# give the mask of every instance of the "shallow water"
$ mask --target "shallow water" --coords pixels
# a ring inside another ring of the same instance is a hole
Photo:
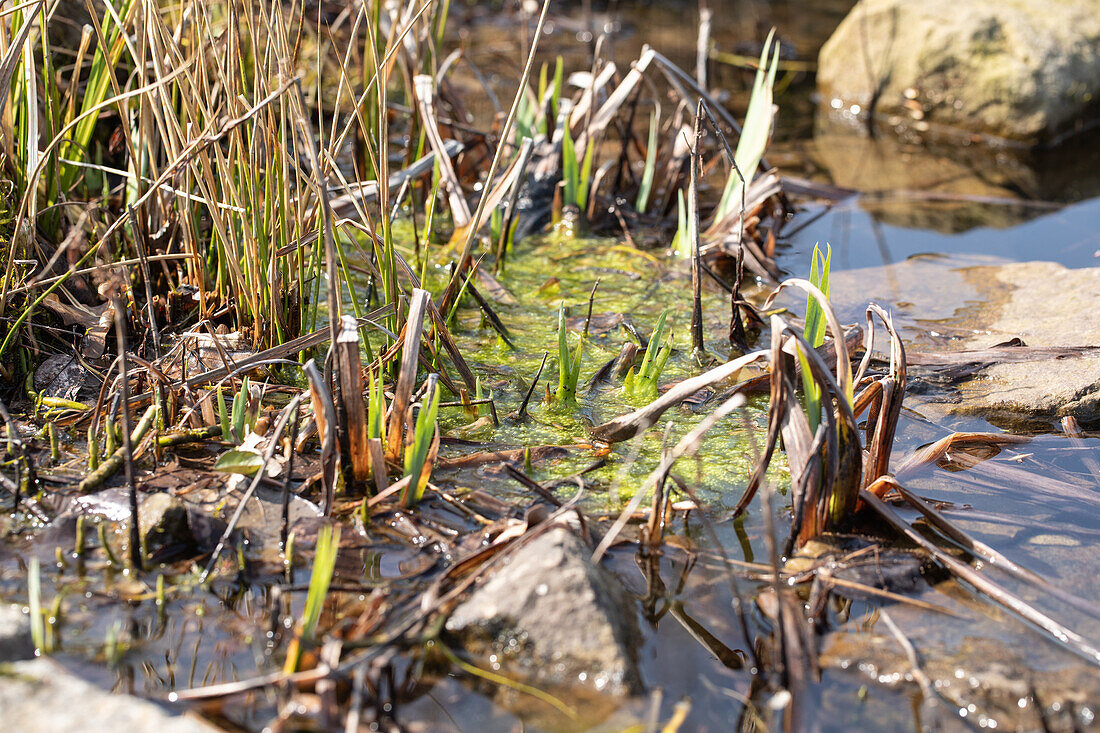
[[[772,158],[786,173],[867,192],[829,206],[808,204],[793,218],[779,244],[779,264],[786,274],[803,275],[814,244],[828,242],[833,246],[833,298],[844,322],[860,322],[868,298],[892,308],[908,345],[938,344],[955,329],[966,329],[983,296],[961,273],[970,266],[1043,259],[1074,268],[1100,266],[1100,201],[1095,171],[1060,181],[1046,161],[1005,160],[995,151],[969,151],[965,159],[915,146],[842,135],[814,123],[812,85],[796,77],[788,94],[778,96],[780,123]],[[607,562],[638,598],[643,622],[642,673],[649,690],[661,689],[660,719],[667,719],[681,698],[692,704],[683,730],[727,730],[767,706],[752,686],[748,648],[733,610],[734,593],[717,544],[734,560],[758,563],[765,555],[759,502],[744,519],[711,527],[696,517],[678,518],[670,528],[674,546],[651,567],[626,551],[612,551]],[[647,336],[662,309],[672,313],[676,347],[662,383],[697,372],[688,349],[686,316],[690,292],[685,267],[663,252],[640,253],[608,239],[561,240],[552,235],[519,242],[500,280],[521,302],[495,306],[519,348],[506,349],[473,308],[460,310],[456,333],[471,365],[497,398],[500,417],[515,410],[546,349],[552,353],[541,381],[556,381],[556,312],[563,301],[574,324],[583,317],[593,282],[600,279],[593,314],[623,313]],[[118,688],[155,696],[184,687],[249,677],[278,667],[270,647],[269,585],[280,577],[266,568],[247,583],[173,595],[160,614],[147,589],[124,578],[53,582],[54,569],[47,570],[46,598],[63,589],[65,601],[59,648],[64,653],[105,663],[107,655],[122,652],[110,675]],[[1100,561],[1091,549],[1100,537],[1100,489],[1083,459],[1100,451],[1100,437],[1073,444],[1050,427],[1023,444],[1011,446],[971,466],[948,464],[926,468],[906,482],[924,496],[955,505],[948,515],[975,537],[1085,598],[1100,597]],[[1028,675],[1071,674],[1081,666],[1075,658],[952,582],[920,586],[909,595],[963,615],[956,618],[859,597],[833,604],[828,615],[839,635],[826,641],[834,662],[811,689],[823,729],[913,728],[917,719],[913,686],[896,688],[868,660],[863,643],[877,634],[890,638],[880,618],[883,607],[923,655],[946,658],[989,643],[1002,648],[1005,665],[1026,666]],[[613,385],[596,391],[575,414],[532,402],[532,420],[499,428],[466,427],[473,420],[456,409],[442,417],[448,435],[513,445],[578,444],[587,440],[585,428],[630,410],[630,402]],[[409,659],[394,665],[424,685],[404,699],[396,718],[431,729],[514,730],[518,717],[447,673],[422,676]],[[811,58],[851,2],[716,3],[716,41],[724,48],[775,23],[802,58]],[[745,432],[731,419],[705,441],[699,461],[684,461],[676,468],[718,516],[737,502],[751,463]],[[627,19],[612,50],[617,59],[630,60],[644,40],[689,67],[694,49],[694,3],[673,3],[662,9],[619,8]],[[646,436],[636,461],[629,445],[616,447],[605,466],[588,475],[587,508],[613,511],[655,465],[663,436],[659,425]],[[954,430],[1000,430],[980,417],[951,415],[919,397],[909,400],[897,433],[896,460]],[[399,545],[381,543],[372,549],[347,550],[339,580],[381,582],[414,568],[417,556]],[[482,488],[516,500],[526,496],[512,480],[486,469],[436,477],[449,488]],[[0,596],[25,601],[23,559],[38,549],[15,545],[0,550]],[[585,352],[581,382],[618,351],[624,333],[618,326],[593,333]],[[596,459],[590,450],[578,449],[563,457],[535,463],[533,477],[545,482],[581,471]],[[1019,593],[1090,638],[1100,637],[1100,623],[1020,587]],[[259,697],[232,712],[234,723],[253,730],[270,717],[275,701]],[[729,309],[724,296],[707,290],[704,307],[708,335],[723,334]],[[633,701],[601,723],[604,730],[620,729],[643,718],[650,701]],[[479,30],[497,39],[484,58],[517,57],[514,43],[488,24]],[[674,441],[700,419],[687,407],[668,412]],[[738,584],[755,628],[768,626],[751,602],[755,584],[741,579]],[[716,67],[714,77],[736,93],[746,74]],[[1091,725],[1098,707],[1092,698],[1073,713],[1082,728]],[[284,595],[285,611],[297,615],[305,596]],[[766,406],[755,400],[747,414],[763,426]],[[984,728],[997,717],[976,705],[973,715]],[[729,346],[715,339],[707,349],[724,359]],[[555,725],[536,712],[528,729]],[[782,490],[785,476],[778,461],[771,479]],[[362,600],[358,594],[336,594],[350,606]],[[121,650],[104,645],[110,635],[124,640]],[[965,654],[958,664],[963,677],[970,675]],[[296,582],[308,580],[308,568],[298,568]],[[892,647],[877,663],[887,669]],[[444,456],[462,452],[445,445]]]

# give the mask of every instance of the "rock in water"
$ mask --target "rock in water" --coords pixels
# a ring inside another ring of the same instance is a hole
[[[873,109],[907,119],[918,130],[932,123],[1032,144],[1047,144],[1095,124],[1100,109],[1100,14],[1095,3],[1070,0],[1003,0],[999,2],[959,2],[955,0],[860,0],[821,50],[817,80],[824,103],[845,114]]]
[[[6,662],[33,658],[35,651],[31,636],[30,624],[29,619],[18,605],[8,604],[0,604],[0,662]]]
[[[1067,269],[1058,264],[1046,262],[1026,262],[994,267],[971,268],[966,274],[991,290],[992,302],[976,320],[982,322],[984,334],[972,338],[963,348],[980,349],[1017,337],[1030,347],[1093,346],[1100,344],[1100,268]],[[960,385],[961,399],[957,409],[961,412],[1008,417],[1025,415],[1048,419],[1073,416],[1088,426],[1100,421],[1100,356],[1081,356],[994,364],[986,367],[977,377]]]
[[[147,496],[139,505],[138,512],[142,541],[146,552],[150,557],[170,556],[194,546],[195,540],[191,530],[187,508],[183,502],[178,498],[166,493],[158,493]]]
[[[43,658],[13,663],[5,667],[5,674],[0,675],[0,708],[3,722],[0,726],[6,731],[35,731],[39,733],[59,733],[73,731],[88,733],[114,733],[118,731],[156,731],[160,733],[214,733],[217,729],[195,718],[178,716],[151,702],[134,696],[110,693],[77,676],[53,660]]]
[[[643,689],[637,662],[637,649],[640,644],[634,608],[621,584],[611,573],[591,562],[591,549],[567,528],[561,526],[550,529],[516,552],[493,575],[453,612],[446,624],[447,631],[461,639],[469,651],[487,657],[494,655],[504,674],[519,676],[523,682],[537,687],[582,695],[617,696],[636,694]]]

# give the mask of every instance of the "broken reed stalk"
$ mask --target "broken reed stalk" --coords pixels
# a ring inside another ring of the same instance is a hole
[[[690,165],[687,221],[691,258],[691,273],[693,298],[691,324],[693,355],[697,360],[701,360],[705,354],[705,344],[703,335],[700,260],[700,221],[698,191],[698,181],[701,163],[702,111],[703,102],[699,99],[694,124],[694,143],[690,153]]]
[[[147,315],[149,322],[149,328],[152,335],[155,358],[159,360],[161,353],[161,339],[155,313],[151,274],[147,255],[146,232],[142,221],[136,216],[133,206],[128,206],[128,214],[133,226],[134,243],[144,285],[146,300]]]
[[[1045,631],[1055,642],[1100,668],[1100,649],[1091,642],[1036,609],[989,579],[967,564],[960,561],[931,542],[905,522],[893,509],[872,492],[865,489],[860,491],[860,498],[893,528],[910,540],[921,547],[957,577],[1014,614]]]
[[[740,292],[743,283],[745,264],[744,227],[744,219],[747,202],[748,183],[736,160],[735,155],[705,100],[700,99],[699,106],[720,143],[722,151],[733,172],[741,182],[741,198],[739,211],[736,246],[734,252],[736,276],[731,293],[731,318],[729,334],[729,343],[745,352],[749,348],[741,313],[742,307]]]
[[[494,263],[494,273],[498,273],[503,269],[507,254],[507,248],[516,218],[520,194],[525,180],[527,167],[530,161],[534,146],[533,140],[528,137],[524,137],[521,142],[520,150],[517,162],[517,176],[508,201],[507,212],[502,224],[500,238],[497,245],[496,261]]]
[[[322,508],[324,516],[330,516],[334,502],[336,475],[339,463],[339,444],[336,433],[336,412],[331,393],[324,378],[318,369],[314,360],[310,359],[302,368],[310,386],[310,398],[316,424],[322,444],[321,461],[323,491]]]
[[[619,442],[629,439],[651,427],[667,409],[676,405],[699,390],[733,377],[750,364],[768,356],[769,352],[765,350],[758,350],[742,356],[711,369],[698,376],[683,380],[670,388],[662,395],[645,406],[629,414],[592,428],[590,432],[598,439],[609,442]]]
[[[538,369],[531,382],[523,400],[516,414],[518,420],[524,419],[527,413],[527,409],[530,401],[536,388],[548,358],[548,351],[544,351],[544,353]]]
[[[295,450],[299,432],[299,421],[292,415],[290,425],[290,432],[282,490],[281,505],[281,515],[280,548],[285,554],[287,549],[289,533],[290,484],[294,466]]]
[[[413,86],[421,123],[429,143],[439,162],[439,170],[451,209],[453,223],[456,230],[461,230],[471,222],[471,214],[463,193],[458,177],[453,167],[451,159],[445,154],[445,145],[438,128],[438,118],[434,104],[435,88],[434,78],[430,75],[422,74],[414,77]],[[502,146],[505,139],[502,132]],[[491,177],[486,181],[492,181]]]
[[[415,383],[421,337],[430,297],[428,291],[414,287],[409,305],[408,316],[406,321],[400,366],[386,431],[387,442],[386,455],[388,459],[395,461],[401,456],[405,435],[406,414],[409,407]]]
[[[866,422],[866,451],[861,488],[866,488],[888,472],[893,443],[906,389],[906,356],[904,346],[893,324],[890,314],[876,304],[870,303],[866,312],[867,328],[865,338],[865,352],[860,364],[854,384],[858,384],[867,370],[874,347],[874,316],[880,318],[890,337],[890,363],[888,375],[877,380],[867,389],[874,389],[876,394],[870,405],[871,411]]]
[[[78,490],[82,493],[89,493],[97,490],[122,467],[126,460],[127,452],[125,444],[118,448],[105,460],[100,463],[99,467],[87,475],[78,485]],[[151,428],[157,412],[157,405],[149,405],[130,435],[129,442],[130,446],[139,445]],[[171,436],[162,436],[163,439]]]
[[[948,538],[985,563],[1034,586],[1063,602],[1095,618],[1100,618],[1100,608],[1093,602],[1087,601],[1051,583],[1041,576],[1019,565],[986,544],[972,538],[952,523],[928,502],[920,497],[891,477],[883,476],[867,489],[881,498],[887,492],[882,489],[894,489],[911,505],[924,515],[928,522]]]
[[[364,389],[361,363],[358,324],[355,318],[344,315],[341,320],[341,329],[334,348],[334,367],[339,376],[340,389],[339,398],[343,404],[346,429],[337,432],[340,442],[343,472],[351,485],[358,488],[365,486],[370,474],[370,465],[366,408],[363,398]]]

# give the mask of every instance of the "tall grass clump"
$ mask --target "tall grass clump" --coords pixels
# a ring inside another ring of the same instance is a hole
[[[74,44],[73,65],[61,67],[50,38],[62,35],[67,7],[25,2],[0,18],[0,49],[4,47],[0,125],[1,174],[15,192],[10,236],[6,237],[0,317],[16,310],[0,349],[5,357],[35,320],[34,311],[48,294],[94,306],[96,286],[77,268],[118,263],[126,270],[124,300],[134,322],[148,321],[149,300],[182,300],[202,320],[224,323],[256,347],[278,345],[319,326],[327,314],[345,306],[361,316],[345,254],[348,247],[367,247],[384,304],[398,305],[400,289],[388,209],[392,202],[387,185],[371,196],[359,195],[366,183],[390,178],[388,102],[409,103],[412,86],[397,63],[399,51],[417,67],[433,74],[450,4],[405,2],[398,7],[371,0],[352,8],[346,30],[334,36],[317,27],[304,3],[230,0],[160,4],[121,0],[94,17]],[[327,204],[338,192],[351,195],[349,208],[336,215]],[[336,164],[352,146],[357,154],[353,172]]]

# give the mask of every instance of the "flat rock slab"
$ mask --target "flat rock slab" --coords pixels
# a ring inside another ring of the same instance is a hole
[[[1049,262],[1028,262],[989,267],[975,267],[966,271],[966,277],[991,298],[990,304],[981,306],[974,318],[981,330],[960,348],[980,350],[1017,337],[1030,347],[1100,345],[1100,268],[1069,269]],[[956,411],[987,416],[1028,416],[1055,418],[1070,415],[1085,423],[1095,423],[1100,417],[1100,357],[1084,356],[989,365],[959,387],[962,396]]]
[[[159,733],[214,733],[217,729],[193,717],[176,715],[148,700],[125,694],[113,694],[96,686],[74,674],[62,665],[50,659],[41,658],[0,665],[0,717],[4,731],[33,731],[37,733],[69,733],[76,730],[85,733],[118,733],[122,731],[155,731]]]
[[[924,719],[925,729],[967,731],[981,729],[1075,731],[1093,729],[1100,691],[1096,669],[1082,662],[1071,661],[1055,670],[1032,669],[1026,650],[1020,655],[1006,643],[989,638],[967,637],[951,647],[919,646],[919,669],[930,681],[938,697],[937,720]],[[875,633],[835,633],[824,642],[820,660],[823,667],[850,671],[861,675],[865,680],[888,687],[907,686],[917,689],[913,666],[894,636],[884,629]],[[962,709],[966,711],[967,725],[957,716]]]
[[[948,351],[984,351],[1017,338],[1029,347],[1100,347],[1100,267],[1071,269],[1049,262],[1006,263],[985,256],[915,257],[884,267],[840,270],[831,275],[831,298],[843,322],[861,322],[868,300],[889,308],[905,342],[911,365],[910,396],[933,411],[975,416],[998,422],[1055,421],[1069,414],[1089,428],[1100,422],[1100,355],[1061,356],[1013,354],[1011,348],[997,349],[1005,358],[1030,359],[992,363],[988,360],[962,363]]]
[[[833,109],[856,117],[871,108],[893,115],[919,130],[934,124],[1030,143],[1051,143],[1066,134],[1075,132],[1095,121],[1100,99],[1100,16],[1095,3],[1072,0],[1001,0],[997,2],[959,2],[955,0],[860,0],[820,51],[817,81],[823,98]]]
[[[635,609],[621,584],[613,575],[591,561],[591,548],[566,527],[554,527],[515,552],[495,573],[452,613],[445,626],[450,634],[461,639],[468,651],[486,657],[490,667],[521,676],[524,682],[541,688],[593,693],[603,698],[639,693],[643,689],[637,663],[637,649],[640,645]]]

